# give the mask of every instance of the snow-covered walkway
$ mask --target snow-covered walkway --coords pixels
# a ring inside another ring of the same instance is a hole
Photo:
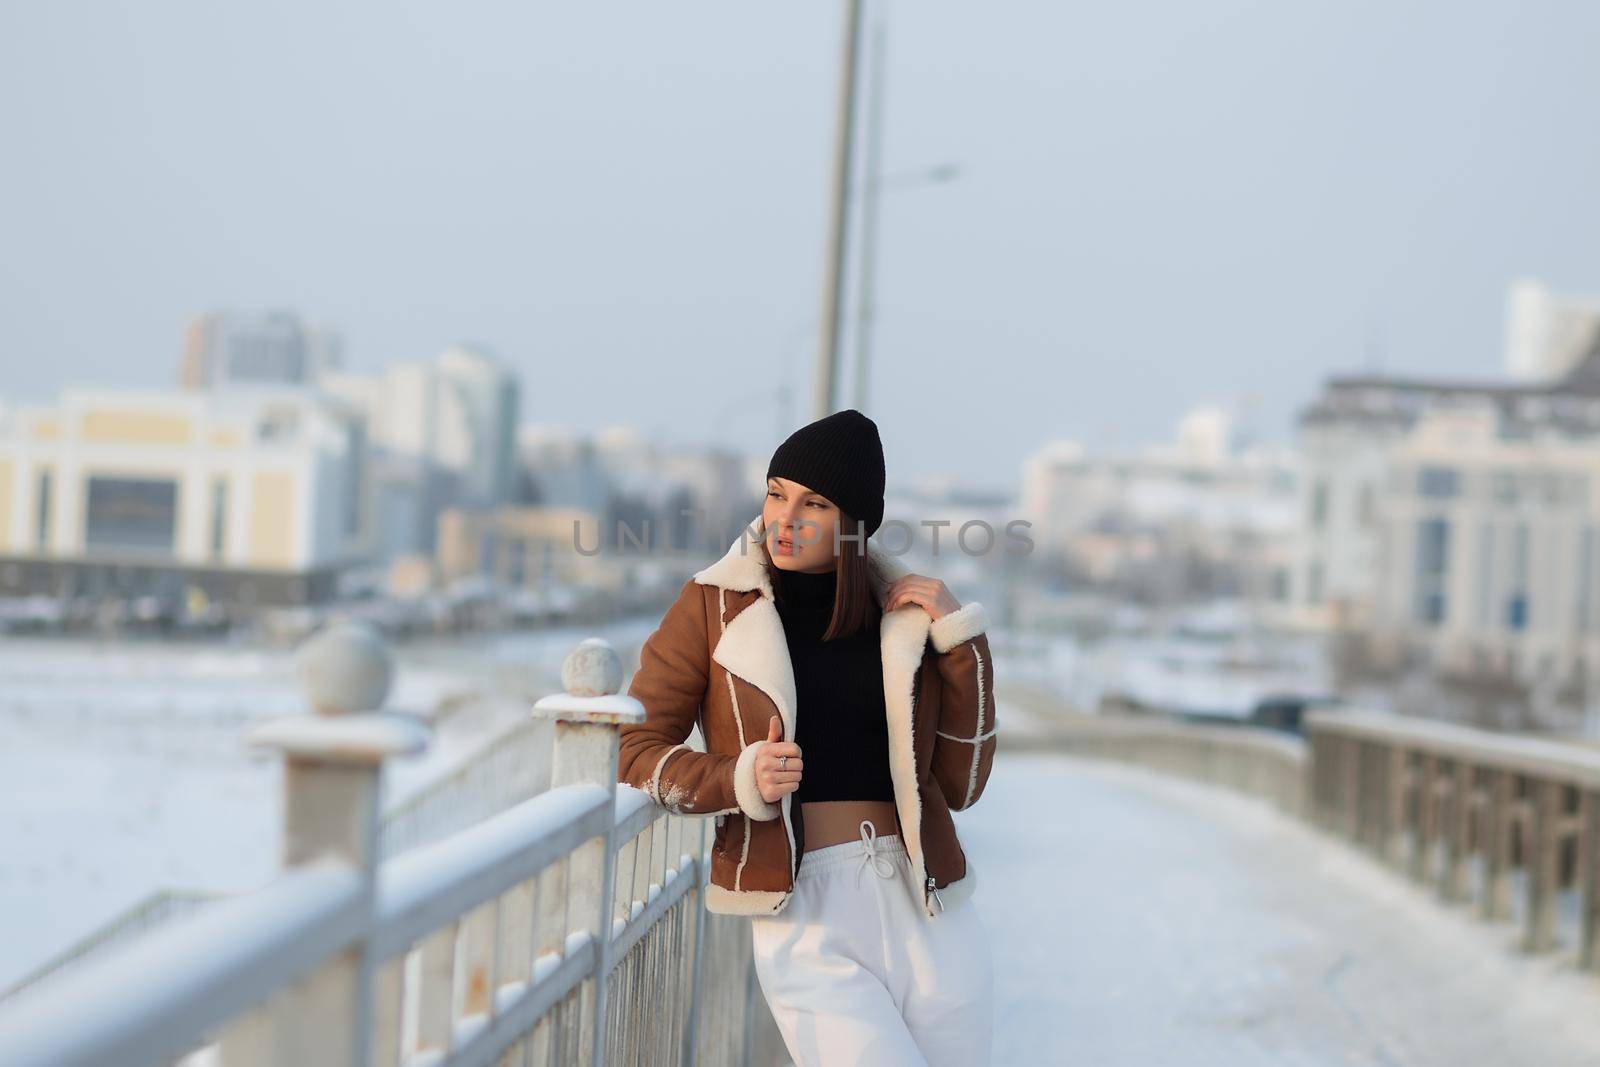
[[[981,802],[955,818],[980,878],[973,900],[993,935],[998,999],[994,1063],[1225,1067],[1319,1065],[1542,1067],[1600,1063],[1600,978],[1578,973],[1556,956],[1520,956],[1510,924],[1490,925],[1437,903],[1429,894],[1358,853],[1248,799],[1123,765],[1060,755],[1001,752]]]

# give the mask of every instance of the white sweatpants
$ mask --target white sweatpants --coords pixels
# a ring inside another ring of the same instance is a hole
[[[932,917],[924,913],[905,846],[897,834],[876,835],[868,822],[860,839],[804,852],[792,897],[779,914],[752,917],[754,961],[760,985],[796,1067],[935,1065],[979,1067],[988,1064],[993,1031],[993,972],[988,937],[971,898]]]

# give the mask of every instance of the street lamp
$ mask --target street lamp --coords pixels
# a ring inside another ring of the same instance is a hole
[[[952,163],[917,171],[905,172],[868,181],[863,189],[863,214],[862,255],[859,278],[854,395],[854,406],[865,413],[867,408],[868,379],[875,309],[878,198],[884,190],[898,191],[953,181],[960,175],[960,168]]]

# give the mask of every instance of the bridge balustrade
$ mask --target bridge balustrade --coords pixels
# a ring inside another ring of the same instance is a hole
[[[370,628],[341,623],[308,641],[298,660],[312,713],[272,721],[252,732],[251,743],[283,754],[283,873],[256,891],[218,900],[23,991],[0,1006],[0,1061],[15,1067],[218,1065],[225,1067],[432,1067],[436,1065],[727,1064],[770,1062],[778,1039],[754,978],[747,920],[705,912],[701,900],[709,858],[709,819],[670,813],[640,790],[616,782],[619,726],[644,719],[643,706],[620,692],[621,666],[614,649],[597,638],[581,643],[563,665],[564,692],[536,701],[532,713],[554,721],[550,788],[464,828],[391,855],[379,816],[383,763],[424,748],[429,732],[418,718],[381,710],[392,682],[393,657]]]

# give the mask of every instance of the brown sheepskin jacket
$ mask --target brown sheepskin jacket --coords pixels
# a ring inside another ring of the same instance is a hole
[[[786,793],[776,805],[763,800],[755,784],[754,762],[774,713],[780,717],[784,740],[794,739],[797,713],[796,686],[782,623],[762,558],[760,515],[741,532],[722,558],[692,575],[645,644],[627,693],[643,704],[647,720],[621,728],[618,777],[674,812],[717,817],[705,904],[709,911],[728,914],[770,915],[781,911],[791,896],[805,840],[801,810]],[[882,615],[880,628],[883,678],[897,823],[930,918],[971,895],[976,875],[957,838],[951,812],[968,808],[981,798],[996,749],[994,678],[982,604],[973,601],[935,621],[922,606],[908,603]],[[871,586],[880,606],[891,583],[909,570],[868,540]],[[698,752],[685,742],[697,721],[707,750]]]

